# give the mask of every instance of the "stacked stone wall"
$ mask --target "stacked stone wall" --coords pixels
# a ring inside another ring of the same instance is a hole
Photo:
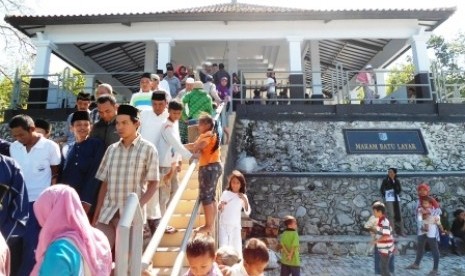
[[[259,220],[266,220],[267,216],[281,217],[288,214],[295,215],[299,219],[301,235],[355,235],[366,234],[361,227],[371,213],[370,202],[382,198],[379,189],[383,178],[387,173],[388,167],[397,167],[403,190],[401,196],[402,214],[405,226],[409,234],[415,234],[414,209],[416,205],[416,186],[423,181],[431,185],[433,193],[439,196],[443,208],[451,214],[456,208],[465,206],[465,187],[464,183],[465,161],[465,130],[464,123],[450,122],[376,121],[272,121],[243,119],[236,121],[235,132],[235,148],[238,158],[249,157],[255,158],[257,164],[252,174],[247,177],[252,207],[252,218]],[[347,154],[342,129],[358,129],[420,129],[428,151],[428,155],[412,154]],[[279,177],[280,173],[304,173],[317,175],[310,177]]]

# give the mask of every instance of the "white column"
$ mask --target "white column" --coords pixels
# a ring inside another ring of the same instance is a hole
[[[312,95],[322,95],[322,88],[321,69],[320,60],[319,41],[317,40],[313,40],[311,41],[310,42],[311,62],[312,74]]]
[[[238,61],[237,63],[238,55],[238,45],[237,41],[229,41],[228,44],[228,71],[232,76],[232,73],[236,72],[237,74],[238,68]]]
[[[430,61],[428,55],[427,46],[427,42],[432,33],[424,32],[417,35],[413,35],[410,40],[411,47],[412,49],[413,61],[415,68],[415,75],[421,72],[425,73],[430,71]]]
[[[174,41],[170,38],[158,38],[154,40],[157,42],[158,46],[158,59],[157,68],[166,71],[166,63],[170,62],[171,60],[171,47],[174,46]]]
[[[154,41],[147,41],[145,47],[144,69],[144,72],[155,72],[156,66],[155,68],[156,52],[156,42]]]
[[[378,94],[380,99],[386,97],[386,83],[385,79],[386,71],[379,71],[381,72],[374,70],[376,80],[376,84],[375,88],[377,93]],[[389,103],[387,102],[381,102],[384,103]]]
[[[289,46],[289,70],[293,73],[301,73],[302,71],[302,63],[301,48],[301,44],[304,38],[300,37],[287,37],[287,39]]]
[[[84,90],[86,93],[90,93],[91,95],[95,95],[94,94],[95,75],[85,75],[85,85]]]
[[[49,40],[41,39],[43,35],[40,35],[38,40],[34,40],[34,44],[36,47],[36,51],[37,51],[34,69],[33,74],[36,75],[48,75],[49,73],[50,61],[51,54],[53,50],[56,50],[56,46],[50,41]]]

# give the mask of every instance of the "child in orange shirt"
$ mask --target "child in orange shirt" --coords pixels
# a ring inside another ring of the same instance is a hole
[[[193,152],[199,154],[199,171],[198,175],[199,187],[199,197],[202,203],[205,215],[205,224],[194,231],[200,232],[204,232],[208,234],[212,233],[214,226],[217,209],[217,205],[215,200],[216,192],[216,187],[218,180],[222,173],[222,166],[220,160],[220,144],[218,132],[215,128],[215,123],[213,119],[210,115],[204,113],[200,115],[198,122],[198,127],[200,134],[199,138],[192,144],[185,145],[187,148]]]

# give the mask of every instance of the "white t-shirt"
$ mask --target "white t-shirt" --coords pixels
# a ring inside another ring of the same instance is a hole
[[[230,266],[229,273],[230,271],[230,276],[249,276],[249,275],[245,269],[245,268],[242,262],[235,264],[231,267]],[[265,275],[262,273],[258,275],[261,276]]]
[[[139,131],[142,137],[152,143],[156,147],[161,134],[161,130],[162,124],[166,121],[168,117],[168,113],[165,108],[165,111],[158,116],[151,110],[142,110],[140,114],[140,122],[141,122]]]
[[[267,86],[267,93],[275,93],[275,84],[276,86],[274,79],[270,77],[268,78],[267,79],[265,83],[266,88]]]
[[[180,160],[179,155],[187,159],[193,155],[182,144],[180,139],[179,128],[178,122],[172,122],[167,119],[163,124],[161,128],[161,133],[160,138],[158,142],[157,147],[159,154],[159,159],[160,167],[170,167],[173,162]]]
[[[240,228],[241,222],[241,211],[243,207],[245,214],[249,215],[251,211],[250,205],[247,206],[247,211],[245,211],[245,205],[244,201],[240,198],[238,194],[228,190],[226,190],[221,194],[220,202],[225,202],[223,209],[220,214],[220,224],[239,226]],[[245,194],[243,195],[247,198]]]
[[[11,144],[10,149],[10,156],[17,161],[23,174],[28,193],[29,202],[33,202],[37,199],[41,192],[51,185],[51,181],[52,175],[51,166],[59,165],[61,161],[60,149],[57,143],[43,137],[41,137],[28,153],[24,145],[17,141]]]
[[[165,91],[170,95],[170,99],[171,97],[171,93],[169,84],[167,80],[164,79],[159,82],[159,88],[160,88]]]

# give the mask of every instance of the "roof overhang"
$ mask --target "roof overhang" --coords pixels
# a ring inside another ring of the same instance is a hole
[[[359,70],[369,62],[376,61],[375,67],[383,67],[409,48],[408,39],[413,35],[421,31],[432,31],[451,16],[456,11],[455,7],[429,9],[331,10],[311,10],[262,6],[239,3],[229,3],[170,11],[147,13],[76,15],[6,16],[4,20],[28,36],[33,38],[40,31],[58,47],[55,53],[68,62],[86,72],[95,72],[99,70],[114,72],[141,71],[144,67],[144,59],[146,43],[169,33],[176,44],[172,51],[173,58],[180,63],[196,65],[205,60],[222,61],[229,42],[234,41],[239,44],[239,57],[242,63],[259,68],[282,67],[282,62],[288,58],[286,35],[300,36],[304,40],[319,40],[322,71],[328,71],[328,77],[338,62],[342,63],[347,70]],[[115,77],[124,85],[137,85],[137,78],[119,75]],[[302,48],[305,68],[310,69],[308,43],[303,43]],[[325,80],[325,74],[321,77]]]

